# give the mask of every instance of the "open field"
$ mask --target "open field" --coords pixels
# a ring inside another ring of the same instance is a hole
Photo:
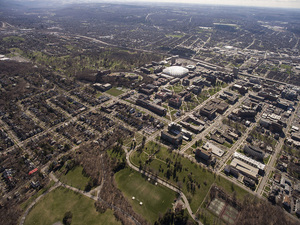
[[[30,198],[28,199],[20,205],[23,210],[24,210],[36,199],[41,195],[47,191],[53,186],[55,182],[53,181],[51,181],[47,186],[41,189],[37,192]]]
[[[115,87],[114,87],[109,90],[105,92],[107,93],[114,96],[118,96],[124,93],[124,91],[120,90],[119,90]]]
[[[236,193],[236,197],[240,200],[242,200],[244,196],[248,194],[248,192],[222,177],[217,177],[206,169],[192,162],[188,159],[184,158],[169,150],[164,146],[162,146],[154,142],[149,142],[145,147],[141,153],[135,151],[131,159],[134,164],[138,166],[140,165],[144,165],[154,173],[177,186],[179,185],[189,200],[192,209],[195,213],[203,201],[213,183],[222,187],[229,194]],[[181,167],[177,173],[175,168]],[[152,155],[151,159],[148,157]]]
[[[64,215],[67,211],[71,211],[73,215],[72,221],[72,225],[77,225],[87,224],[91,225],[96,224],[120,224],[115,218],[112,211],[108,210],[102,214],[97,212],[94,206],[94,201],[82,195],[76,193],[70,190],[60,187],[46,195],[40,202],[38,202],[28,215],[25,221],[25,225],[51,225],[54,223],[59,221],[62,222]]]
[[[160,151],[156,153],[154,158],[146,165],[151,168],[151,170],[159,176],[167,180],[175,185],[181,183],[183,192],[186,194],[190,202],[192,210],[196,211],[204,199],[210,187],[213,183],[215,178],[213,174],[209,172],[204,168],[201,168],[199,165],[195,164],[188,159],[182,157],[174,153],[169,151],[165,146],[161,146]],[[133,163],[139,166],[139,161],[143,166],[148,159],[149,154],[153,154],[160,146],[153,142],[149,142],[145,147],[142,153],[135,152],[132,156]],[[174,162],[180,163],[182,168],[180,172],[174,172]]]
[[[90,179],[90,178],[87,177],[83,175],[82,170],[83,172],[83,168],[80,166],[76,166],[76,167],[72,169],[66,174],[62,173],[59,175],[59,179],[61,182],[69,185],[79,189],[84,190]]]
[[[250,195],[248,194],[250,193],[240,187],[236,185],[228,180],[220,176],[218,176],[215,182],[217,186],[219,186],[223,188],[226,193],[231,194],[234,192],[235,192],[237,200],[240,201],[242,201],[246,195]]]
[[[124,194],[133,207],[134,210],[141,215],[152,224],[157,220],[160,214],[164,214],[167,210],[167,209],[172,207],[172,203],[176,197],[176,193],[163,186],[153,184],[148,181],[137,172],[127,168],[116,173],[115,178],[119,189],[121,189]],[[143,204],[142,206],[138,203],[142,202]],[[136,199],[132,199],[133,196]]]

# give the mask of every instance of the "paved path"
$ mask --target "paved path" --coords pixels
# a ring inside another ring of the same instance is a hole
[[[62,184],[59,182],[58,182],[53,186],[49,189],[49,190],[45,192],[32,202],[30,205],[25,211],[22,217],[21,218],[19,225],[23,225],[27,216],[31,210],[39,200],[45,196],[45,195],[54,190]]]

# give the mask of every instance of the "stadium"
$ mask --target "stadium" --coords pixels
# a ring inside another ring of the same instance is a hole
[[[164,74],[174,77],[182,77],[188,74],[189,70],[181,66],[173,66],[166,68],[163,70],[163,74]]]

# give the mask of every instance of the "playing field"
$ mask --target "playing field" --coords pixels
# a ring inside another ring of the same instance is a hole
[[[66,174],[61,173],[61,174],[58,175],[58,177],[61,182],[77,188],[83,190],[84,190],[90,179],[82,174],[82,170],[83,170],[82,166],[77,166],[71,170]]]
[[[25,225],[51,225],[54,223],[59,221],[62,222],[64,215],[67,211],[71,211],[73,215],[72,221],[72,225],[79,225],[86,224],[91,225],[122,224],[117,222],[113,214],[113,210],[106,210],[106,212],[102,214],[97,212],[94,206],[94,201],[82,195],[61,187],[60,187],[49,193],[35,205],[28,215],[25,221]]]
[[[234,224],[234,223],[237,218],[239,213],[238,210],[227,204],[222,200],[216,198],[212,200],[208,208],[209,210],[219,217],[223,219],[226,223],[227,224]]]
[[[123,89],[119,88],[116,88],[114,87],[112,88],[107,91],[105,91],[109,94],[114,95],[112,96],[117,96],[122,94],[125,92],[121,90]]]
[[[126,168],[117,173],[116,173],[115,177],[118,187],[124,194],[133,207],[134,210],[141,215],[152,224],[157,220],[160,214],[164,214],[168,208],[172,208],[172,203],[176,197],[176,193],[162,186],[153,184],[143,177],[139,173],[128,168]],[[141,201],[144,204],[139,205]],[[132,199],[133,196],[136,199]]]

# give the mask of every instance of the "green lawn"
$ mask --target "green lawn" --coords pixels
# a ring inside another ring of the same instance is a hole
[[[224,146],[230,149],[232,146],[233,145],[227,142],[224,142],[223,145]]]
[[[118,96],[124,93],[124,91],[120,90],[119,90],[115,87],[114,87],[109,90],[105,92],[107,93],[114,96]]]
[[[102,94],[101,92],[100,92],[96,92],[98,93],[94,96],[97,98],[98,98],[103,95]]]
[[[27,217],[24,224],[27,225],[51,225],[54,223],[59,221],[62,222],[64,215],[67,211],[71,211],[73,215],[72,221],[72,225],[79,225],[86,224],[90,225],[103,224],[122,224],[119,222],[117,222],[113,214],[113,211],[108,209],[105,213],[102,214],[97,212],[94,206],[94,201],[80,194],[74,192],[70,190],[60,187],[49,193],[39,202],[35,206],[30,212]]]
[[[47,191],[54,185],[54,181],[51,181],[47,186],[41,189],[28,199],[25,201],[20,205],[23,210],[24,210],[36,199],[41,195]]]
[[[214,175],[205,169],[200,167],[196,164],[185,158],[167,150],[167,147],[161,146],[159,152],[155,154],[155,158],[151,162],[146,165],[151,168],[153,172],[158,174],[160,178],[161,177],[167,180],[166,171],[174,171],[174,165],[177,160],[182,166],[182,171],[177,171],[175,176],[170,176],[168,181],[176,185],[180,182],[182,183],[182,189],[189,199],[192,210],[195,212],[198,208],[204,199],[210,187],[214,181]],[[159,145],[153,142],[149,142],[145,147],[143,153],[134,152],[131,158],[132,162],[139,167],[139,161],[143,166],[148,158],[147,154],[153,154],[159,147]],[[195,190],[194,192],[190,190],[191,183],[195,183]],[[170,161],[169,168],[166,161]],[[190,178],[193,182],[188,182]]]
[[[172,86],[174,87],[173,88],[175,93],[179,93],[186,88],[182,85],[180,84],[176,84]]]
[[[133,207],[134,211],[138,213],[144,217],[148,221],[152,224],[157,220],[160,214],[164,214],[167,210],[167,209],[172,207],[172,203],[176,197],[176,193],[165,187],[159,185],[155,185],[146,180],[137,172],[131,169],[127,168],[122,170],[115,174],[115,177],[118,187],[124,194]],[[142,206],[138,203],[142,202],[143,204]],[[132,200],[133,195],[136,199]]]
[[[91,178],[84,176],[82,173],[83,169],[81,166],[77,166],[71,170],[66,174],[62,173],[58,175],[60,176],[58,177],[61,182],[77,188],[83,190],[84,190],[90,179]]]
[[[263,159],[264,164],[267,164],[269,162],[270,156],[269,154],[269,156]]]
[[[242,202],[245,196],[251,193],[238,186],[233,183],[225,178],[224,178],[220,176],[216,179],[216,185],[222,187],[228,194],[232,194],[234,191],[236,194],[236,196],[239,201]]]
[[[214,174],[199,166],[199,165],[192,162],[188,159],[176,154],[177,153],[172,152],[165,147],[158,144],[154,142],[148,142],[144,149],[142,153],[134,152],[131,157],[131,161],[137,166],[142,165],[146,165],[149,170],[149,168],[160,177],[178,186],[178,183],[181,183],[182,189],[189,201],[193,212],[195,213],[203,201],[211,186],[215,182],[216,185],[221,186],[229,194],[236,193],[236,197],[241,201],[249,192],[232,183],[232,182],[222,177],[216,178]],[[174,177],[174,172],[175,162],[180,163],[182,167],[181,172],[180,170],[176,172]],[[160,149],[154,156],[150,162],[146,163],[146,162],[150,155],[157,151],[158,147]],[[190,187],[193,182],[196,186],[193,192]],[[167,177],[167,171],[171,172],[171,176]]]

